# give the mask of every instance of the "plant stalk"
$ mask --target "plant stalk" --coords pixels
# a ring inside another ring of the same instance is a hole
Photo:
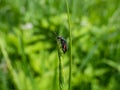
[[[69,33],[69,42],[70,40],[69,44],[70,48],[69,53],[70,58],[69,56],[70,60],[69,58],[70,62],[69,60],[69,78],[68,85],[69,83],[68,87],[68,90],[71,90],[71,75],[72,67],[71,69],[72,63],[72,40],[71,29],[70,20],[70,16],[69,9],[68,0],[66,0],[67,12],[68,19]]]

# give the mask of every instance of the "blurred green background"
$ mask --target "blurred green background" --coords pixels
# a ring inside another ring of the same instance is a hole
[[[0,0],[0,90],[59,90],[58,69],[58,58],[56,46],[56,36],[52,33],[55,32],[64,37],[69,44],[69,37],[68,22],[65,0]],[[72,90],[120,90],[120,0],[69,0],[69,5],[71,18],[72,38],[73,43],[72,48],[72,54],[73,58],[72,65]],[[69,56],[68,52],[62,56],[62,72],[64,79],[63,90],[68,90],[69,64]]]

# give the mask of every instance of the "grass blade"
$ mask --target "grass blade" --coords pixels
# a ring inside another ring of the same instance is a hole
[[[71,32],[70,18],[69,8],[68,1],[66,0],[67,12],[68,19],[69,31],[69,39],[70,43],[69,44],[70,48],[69,53],[70,58],[69,65],[69,80],[68,84],[69,82],[68,89],[69,90],[71,90],[71,71],[72,67],[71,69],[72,63],[72,39],[71,35],[72,37]]]
[[[58,52],[59,64],[59,90],[62,90],[63,86],[63,82],[62,73],[62,69],[61,56],[60,48],[59,41],[57,39]]]

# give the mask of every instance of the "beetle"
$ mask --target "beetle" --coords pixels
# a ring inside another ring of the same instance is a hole
[[[65,54],[68,49],[66,40],[62,37],[61,36],[57,36],[57,39],[60,40],[61,45],[62,49],[62,50]]]

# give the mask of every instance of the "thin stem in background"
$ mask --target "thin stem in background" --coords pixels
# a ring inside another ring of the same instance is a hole
[[[1,48],[1,51],[5,60],[6,63],[9,71],[13,78],[13,80],[18,90],[21,90],[23,88],[21,87],[20,86],[17,73],[16,73],[11,64],[11,61],[10,60],[7,52],[4,45],[0,44]]]
[[[69,38],[70,44],[69,42],[70,50],[69,51],[70,55],[69,68],[69,80],[68,84],[69,82],[68,89],[69,90],[71,90],[71,71],[72,67],[71,69],[72,61],[72,39],[71,35],[72,37],[71,32],[70,17],[69,8],[68,1],[66,0],[67,12],[68,19],[69,31]]]

